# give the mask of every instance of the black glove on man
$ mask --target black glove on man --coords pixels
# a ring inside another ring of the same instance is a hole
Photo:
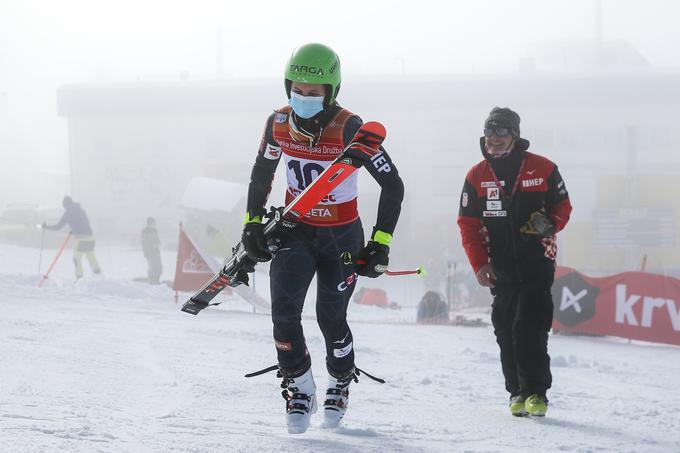
[[[264,234],[264,227],[259,221],[250,221],[244,225],[242,237],[242,243],[249,258],[254,261],[259,262],[265,262],[272,259],[272,255],[268,250]]]
[[[529,220],[520,228],[520,232],[529,237],[535,237],[541,239],[555,234],[556,230],[555,224],[545,215],[545,211],[542,210],[531,213]]]
[[[374,278],[381,276],[388,268],[389,258],[388,259],[389,250],[389,246],[373,241],[369,241],[366,245],[360,252],[357,259],[357,263],[361,263],[356,271],[358,275]]]

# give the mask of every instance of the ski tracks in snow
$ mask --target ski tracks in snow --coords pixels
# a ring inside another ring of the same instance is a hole
[[[341,427],[330,431],[321,428],[322,412],[317,413],[307,434],[290,437],[285,430],[284,404],[275,372],[246,380],[243,375],[276,362],[269,317],[210,309],[195,317],[180,312],[167,289],[138,286],[123,282],[89,280],[76,285],[51,282],[42,293],[32,288],[34,278],[0,275],[3,315],[0,321],[0,440],[3,453],[35,452],[192,453],[293,451],[301,452],[499,452],[554,451],[577,452],[680,452],[680,394],[680,348],[626,343],[614,339],[550,336],[550,351],[553,358],[554,387],[549,394],[551,404],[546,419],[516,418],[509,415],[495,340],[490,328],[353,323],[357,366],[388,381],[382,386],[363,376],[350,387],[349,409]],[[323,339],[314,320],[303,320],[313,364],[318,396],[322,400],[326,382]]]

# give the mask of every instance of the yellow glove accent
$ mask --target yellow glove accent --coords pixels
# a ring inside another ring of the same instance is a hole
[[[376,230],[374,234],[372,239],[373,241],[386,246],[389,246],[393,238],[391,234],[384,232],[380,230]]]
[[[249,213],[247,212],[246,211],[243,223],[244,225],[250,223],[261,223],[261,218],[260,216],[256,216],[251,218]]]

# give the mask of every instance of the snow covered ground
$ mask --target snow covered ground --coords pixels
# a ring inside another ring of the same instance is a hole
[[[169,288],[130,282],[131,277],[144,275],[145,264],[139,251],[99,247],[98,252],[105,274],[73,283],[69,251],[44,289],[37,289],[37,251],[2,245],[0,249],[0,452],[204,452],[510,452],[545,451],[680,452],[680,348],[628,342],[619,339],[551,336],[554,382],[548,416],[544,419],[513,418],[508,411],[492,328],[411,325],[400,322],[416,318],[413,305],[397,311],[351,305],[358,366],[387,380],[384,386],[365,378],[351,387],[350,406],[343,427],[332,432],[320,429],[320,412],[305,435],[287,435],[280,389],[273,373],[246,380],[243,375],[276,362],[269,317],[250,313],[246,304],[225,300],[222,309],[208,309],[196,317],[179,312]],[[322,337],[314,321],[306,318],[304,324],[318,385],[325,384]],[[393,296],[402,304],[421,290],[412,281]],[[163,255],[166,269],[173,269],[173,254]],[[373,284],[396,285],[384,277]],[[54,251],[46,252],[43,269]],[[266,296],[264,280],[257,287]]]

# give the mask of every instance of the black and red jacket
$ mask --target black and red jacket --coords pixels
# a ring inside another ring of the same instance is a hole
[[[520,138],[509,155],[501,158],[492,158],[485,152],[483,136],[480,143],[484,160],[474,166],[467,174],[460,200],[460,207],[458,219],[463,245],[471,265],[476,273],[482,265],[494,260],[516,260],[543,255],[554,260],[555,254],[555,238],[530,238],[520,234],[520,229],[527,221],[533,212],[543,210],[556,226],[556,231],[562,230],[568,221],[572,208],[565,185],[556,165],[547,158],[528,152],[529,142]]]

